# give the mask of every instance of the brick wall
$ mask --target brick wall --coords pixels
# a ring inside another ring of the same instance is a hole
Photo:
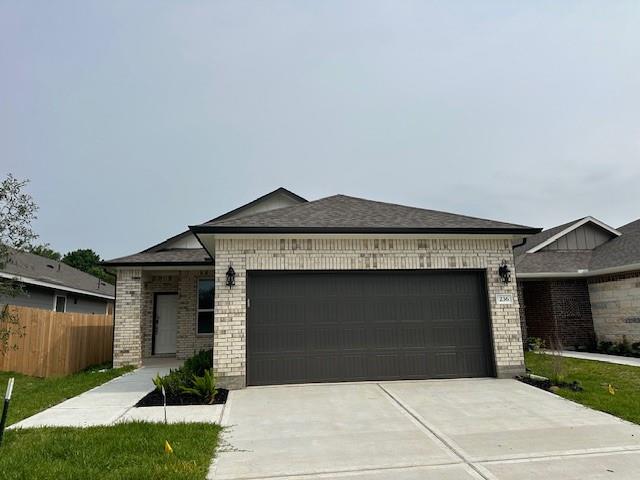
[[[142,336],[140,319],[142,314],[142,272],[138,269],[120,269],[117,276],[114,324],[114,346],[113,359],[114,367],[119,367],[125,365],[141,366],[142,350]]]
[[[213,270],[159,271],[146,271],[127,269],[119,269],[117,273],[117,294],[115,314],[114,351],[114,364],[119,366],[125,364],[140,365],[143,358],[152,355],[154,299],[156,293],[178,293],[177,318],[176,358],[185,359],[198,351],[211,349],[213,345],[213,334],[196,334],[197,290],[197,279],[202,278],[213,278],[214,274]]]
[[[563,280],[525,281],[521,282],[521,297],[524,307],[527,336],[543,338],[550,348],[559,342],[564,348],[574,348],[580,346],[590,347],[594,344],[595,338],[588,286],[586,280],[576,279]]]
[[[631,343],[640,342],[640,271],[621,274],[598,277],[589,280],[589,288],[595,331],[598,341],[612,341],[619,342],[623,340],[623,336]]]
[[[243,387],[245,383],[246,276],[248,270],[311,270],[428,269],[461,268],[488,269],[487,282],[496,366],[499,376],[511,376],[524,370],[518,301],[515,282],[506,285],[500,282],[497,271],[502,260],[507,259],[513,265],[511,241],[494,239],[383,239],[344,238],[258,239],[228,239],[218,238],[216,242],[214,354],[214,368],[221,384],[231,388]],[[495,299],[496,293],[511,293],[515,299],[512,305],[497,305]],[[231,263],[236,271],[236,284],[233,288],[225,287],[226,271]]]

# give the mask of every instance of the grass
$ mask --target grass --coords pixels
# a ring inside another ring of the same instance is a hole
[[[205,478],[218,441],[220,426],[207,424],[179,424],[171,425],[144,423],[127,423],[108,427],[72,428],[44,428],[7,431],[0,452],[0,472],[3,480],[34,479],[44,480],[51,479],[79,480],[94,479],[121,480],[165,479],[180,480],[201,480]],[[164,452],[164,440],[169,441],[175,453],[169,454]]]
[[[640,367],[621,365],[563,357],[562,365],[566,382],[579,381],[584,390],[580,392],[575,392],[565,388],[559,389],[556,393],[561,396],[597,410],[603,411],[640,425]],[[533,373],[547,377],[552,377],[552,359],[550,355],[527,352],[525,356],[526,365]],[[608,390],[609,383],[615,388],[615,395],[610,394]]]
[[[94,367],[81,372],[64,377],[55,377],[43,379],[10,372],[0,372],[0,397],[3,397],[9,377],[15,377],[15,383],[8,418],[8,425],[14,423],[108,381],[133,369],[129,367],[99,371],[100,367]]]

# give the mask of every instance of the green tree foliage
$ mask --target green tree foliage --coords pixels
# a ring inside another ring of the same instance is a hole
[[[114,276],[106,272],[104,268],[100,266],[101,258],[96,252],[91,249],[77,249],[64,255],[62,262],[73,267],[97,277],[108,283],[113,284],[114,282]]]
[[[37,206],[32,197],[23,190],[29,180],[19,180],[9,173],[6,178],[0,183],[0,269],[4,267],[10,260],[12,250],[29,250],[33,241],[38,237],[31,228],[31,222],[36,218]],[[10,347],[14,349],[15,345],[10,345],[10,339],[12,335],[22,335],[23,331],[16,316],[12,314],[6,304],[0,308],[0,354],[4,354]],[[1,279],[0,284],[0,297],[5,298],[15,297],[23,291],[20,283],[11,280]]]
[[[49,244],[42,244],[40,245],[33,246],[28,250],[32,253],[39,256],[51,259],[59,262],[62,258],[62,254],[52,249]]]

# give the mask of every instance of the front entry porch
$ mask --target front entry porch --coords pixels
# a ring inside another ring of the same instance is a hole
[[[114,341],[114,365],[119,366],[126,364],[139,366],[157,358],[161,362],[168,358],[183,360],[202,350],[213,349],[213,283],[214,271],[200,268],[189,270],[160,270],[156,269],[141,269],[121,270],[118,275]]]

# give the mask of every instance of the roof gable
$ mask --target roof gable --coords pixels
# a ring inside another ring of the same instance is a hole
[[[602,236],[596,235],[595,231],[605,231],[609,239],[621,236],[620,232],[593,217],[588,216],[573,222],[556,227],[531,238],[535,245],[529,245],[526,253],[530,254],[543,250],[578,250],[582,249],[591,250],[604,243]],[[577,248],[571,248],[573,244]]]
[[[239,207],[207,221],[207,223],[220,220],[234,218],[238,218],[261,212],[281,208],[285,208],[300,203],[308,202],[304,198],[282,187],[280,187],[275,190]],[[146,249],[141,252],[152,252],[170,249],[175,249],[202,248],[198,241],[189,229],[177,235],[169,238],[160,243]]]
[[[280,233],[284,232],[301,233],[426,233],[499,233],[528,234],[537,233],[539,229],[519,225],[444,212],[375,201],[342,195],[336,195],[298,205],[239,218],[219,219],[200,225],[191,227],[195,233],[233,232],[256,233]]]

